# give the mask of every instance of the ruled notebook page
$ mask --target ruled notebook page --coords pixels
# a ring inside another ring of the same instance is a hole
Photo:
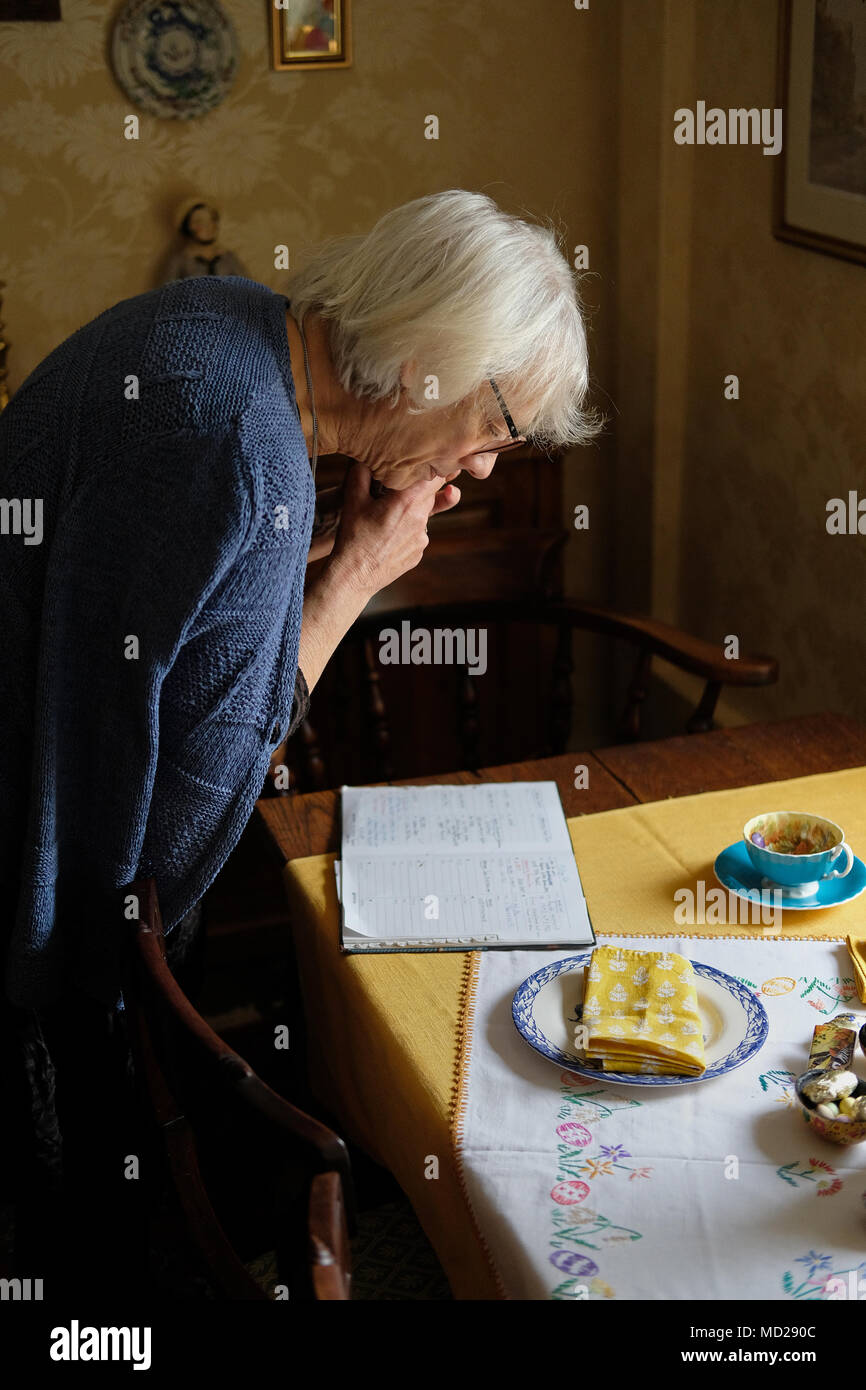
[[[397,788],[343,788],[340,884],[343,912],[343,945],[352,950],[380,944],[389,947],[443,947],[590,944],[594,938],[564,815],[555,782]]]

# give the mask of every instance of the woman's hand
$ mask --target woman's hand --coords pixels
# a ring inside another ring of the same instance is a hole
[[[357,463],[350,468],[345,481],[342,515],[330,563],[353,575],[358,587],[370,597],[419,563],[429,540],[427,526],[430,516],[454,507],[460,501],[460,489],[450,484],[443,488],[441,477],[416,483],[401,491],[387,491],[377,498],[370,495],[371,474],[364,465]]]
[[[316,494],[315,513],[310,546],[307,558],[308,565],[328,556],[331,552],[335,542],[343,500],[343,484],[320,491]]]
[[[378,497],[370,497],[371,474],[366,467],[355,463],[347,475],[342,515],[332,554],[305,592],[299,650],[299,665],[312,692],[330,656],[374,594],[420,562],[428,541],[426,527],[430,516],[453,507],[460,499],[459,489],[451,485],[440,490],[441,478],[414,484],[403,491],[389,491]]]
[[[312,539],[307,558],[307,566],[326,557],[331,554],[335,541],[335,532],[331,532]]]

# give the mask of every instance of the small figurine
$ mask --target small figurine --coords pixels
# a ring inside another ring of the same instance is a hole
[[[173,253],[166,264],[164,283],[186,278],[205,275],[235,275],[252,278],[237,256],[219,244],[219,211],[202,198],[187,198],[176,210],[175,226],[183,241],[181,248]]]

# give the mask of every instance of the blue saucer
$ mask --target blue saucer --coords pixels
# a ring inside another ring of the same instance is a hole
[[[855,854],[851,870],[844,878],[830,878],[822,881],[817,892],[812,897],[794,898],[783,892],[781,906],[786,911],[804,911],[840,905],[855,899],[866,890],[866,864]],[[724,849],[715,860],[714,869],[717,880],[723,887],[741,898],[752,899],[761,897],[763,877],[753,866],[743,842],[738,841]]]

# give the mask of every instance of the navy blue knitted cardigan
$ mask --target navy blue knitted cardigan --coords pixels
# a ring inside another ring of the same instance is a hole
[[[39,1007],[71,986],[122,1008],[123,887],[139,875],[154,874],[167,930],[197,903],[238,841],[264,783],[271,754],[298,716],[307,692],[297,666],[306,561],[316,496],[297,411],[285,325],[286,298],[251,280],[236,276],[190,278],[123,301],[74,333],[35,368],[0,417],[0,498],[42,500],[42,543],[26,544],[10,507],[0,542],[0,710],[0,908],[6,952],[6,991],[13,1004]]]

